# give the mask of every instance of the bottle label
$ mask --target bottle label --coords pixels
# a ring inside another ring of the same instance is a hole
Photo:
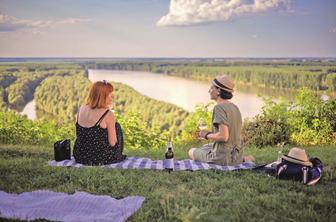
[[[174,169],[174,159],[172,158],[170,159],[164,159],[163,165],[164,169]]]

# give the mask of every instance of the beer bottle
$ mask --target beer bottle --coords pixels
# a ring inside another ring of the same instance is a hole
[[[307,167],[303,167],[302,169],[303,173],[303,183],[306,184],[307,184],[308,180],[308,168]]]
[[[167,148],[166,152],[165,152],[164,169],[170,173],[170,172],[174,170],[174,156],[172,144],[171,138],[169,137]]]

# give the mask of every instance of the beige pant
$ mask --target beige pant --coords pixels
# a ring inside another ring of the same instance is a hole
[[[204,162],[211,163],[212,161],[210,157],[211,150],[212,150],[213,145],[212,143],[210,144],[206,144],[204,145],[200,148],[195,149],[193,153],[194,160],[198,160]]]
[[[223,151],[225,152],[220,152],[216,154],[213,152],[213,143],[209,144],[206,144],[199,148],[194,149],[193,154],[193,159],[196,160],[209,163],[213,163],[223,165],[238,165],[242,163],[243,161],[243,150],[233,149],[231,150],[227,149]]]

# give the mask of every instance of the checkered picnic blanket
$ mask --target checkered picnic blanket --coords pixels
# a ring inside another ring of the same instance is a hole
[[[200,170],[205,170],[214,169],[218,170],[229,171],[241,169],[250,169],[255,167],[255,164],[252,162],[245,162],[239,165],[235,166],[225,166],[207,163],[187,159],[183,160],[174,160],[174,171],[187,170],[195,171]],[[164,170],[164,160],[152,160],[148,158],[138,157],[128,157],[123,161],[118,163],[100,166],[106,168],[130,169],[143,169]],[[71,160],[66,160],[58,162],[54,160],[47,163],[51,166],[68,167],[73,167],[77,168],[84,167],[89,167],[82,164],[76,163],[74,158],[72,156]]]

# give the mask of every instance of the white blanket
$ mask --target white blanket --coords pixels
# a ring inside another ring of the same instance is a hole
[[[106,195],[94,195],[84,192],[78,192],[69,195],[65,193],[42,190],[37,190],[39,191],[27,192],[19,194],[13,194],[0,191],[0,217],[12,218],[24,220],[32,220],[40,218],[56,221],[63,221],[72,222],[76,221],[80,222],[93,221],[102,222],[113,221],[115,222],[124,221],[138,210],[141,206],[145,198],[141,196],[131,196],[118,200]]]

